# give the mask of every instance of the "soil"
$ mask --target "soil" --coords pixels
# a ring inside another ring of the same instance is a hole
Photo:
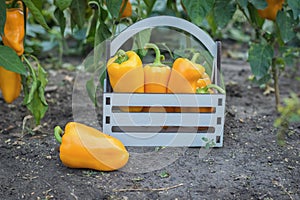
[[[59,145],[53,137],[53,128],[57,125],[64,127],[67,122],[74,120],[74,111],[72,104],[73,86],[77,76],[75,72],[64,70],[48,70],[49,76],[49,82],[46,94],[49,105],[49,109],[40,126],[33,130],[34,126],[33,120],[26,109],[22,104],[22,96],[11,105],[5,104],[0,96],[0,195],[1,199],[145,199],[279,199],[300,199],[300,127],[296,125],[291,126],[289,131],[295,132],[286,138],[287,145],[281,148],[276,142],[276,130],[273,125],[274,119],[278,116],[275,110],[275,102],[273,94],[264,96],[263,90],[248,81],[251,74],[249,65],[244,61],[222,60],[222,66],[226,87],[226,115],[223,147],[206,150],[202,148],[174,148],[168,147],[160,149],[156,148],[130,147],[128,152],[160,154],[170,155],[169,161],[157,159],[157,163],[167,163],[162,167],[148,166],[147,159],[139,161],[140,169],[136,169],[136,164],[131,161],[121,170],[110,172],[103,172],[85,169],[72,169],[63,165],[59,157]],[[280,88],[282,97],[287,97],[290,90],[297,91],[299,87],[299,82],[295,81],[296,73],[282,75]]]

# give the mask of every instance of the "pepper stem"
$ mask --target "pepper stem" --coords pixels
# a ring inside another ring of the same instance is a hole
[[[164,65],[161,63],[161,59],[164,59],[164,57],[162,57],[159,49],[160,48],[156,47],[158,46],[152,43],[146,43],[144,47],[146,49],[150,49],[150,48],[154,50],[156,55],[155,58],[155,59],[152,65],[159,66]]]
[[[200,55],[200,53],[195,53],[192,58],[191,61],[191,62],[196,63],[196,62]]]
[[[63,131],[60,126],[56,126],[54,129],[54,136],[56,140],[60,143],[62,143],[62,136],[61,136],[63,133]]]
[[[210,84],[206,86],[209,90],[211,88],[215,89],[222,94],[225,94],[226,93],[224,89],[217,85],[213,84]]]
[[[125,51],[121,49],[116,53],[117,57],[117,59],[113,62],[120,64],[128,60],[129,58]]]
[[[224,94],[226,93],[225,90],[218,86],[214,84],[209,84],[202,88],[198,88],[196,92],[197,93],[207,93],[208,91],[208,89],[212,88],[217,90],[219,93]]]

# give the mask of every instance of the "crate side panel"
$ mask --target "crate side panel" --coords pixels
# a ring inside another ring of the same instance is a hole
[[[207,145],[206,144],[206,143],[203,139],[203,137],[208,139],[209,141],[214,139],[216,138],[212,135],[203,134],[195,133],[162,133],[156,134],[148,133],[150,134],[140,133],[129,134],[119,133],[111,133],[112,136],[117,138],[121,141],[122,141],[125,146],[189,146],[189,147],[193,146],[198,147]],[[216,146],[217,147],[220,145]]]
[[[111,124],[117,126],[216,126],[217,122],[215,114],[205,113],[200,113],[202,114],[196,113],[111,113]]]

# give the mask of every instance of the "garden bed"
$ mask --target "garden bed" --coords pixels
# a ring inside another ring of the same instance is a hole
[[[101,172],[83,169],[71,169],[63,166],[59,158],[58,145],[53,136],[53,129],[55,125],[64,126],[68,121],[73,121],[72,102],[73,84],[77,73],[64,70],[53,71],[49,70],[49,82],[46,94],[49,105],[49,109],[38,130],[32,133],[27,127],[32,127],[33,120],[28,117],[28,111],[22,105],[22,96],[9,106],[0,97],[0,195],[2,199],[177,199],[296,199],[300,199],[300,137],[300,127],[290,127],[294,134],[287,138],[287,145],[283,147],[278,146],[276,142],[276,131],[273,126],[274,119],[278,116],[275,110],[275,101],[273,95],[265,96],[260,88],[252,84],[248,79],[250,72],[250,67],[244,61],[223,60],[222,67],[226,85],[226,109],[224,139],[223,147],[206,150],[202,148],[168,148],[132,147],[128,148],[129,153],[143,155],[154,154],[161,155],[162,160],[157,159],[158,167],[148,166],[152,158],[140,160],[130,158],[129,162],[122,170],[111,172]],[[290,90],[299,91],[299,83],[293,79],[300,74],[291,73],[282,77],[280,84],[282,96],[287,98]],[[160,163],[166,163],[166,165],[160,168]],[[81,116],[84,120],[84,111]]]

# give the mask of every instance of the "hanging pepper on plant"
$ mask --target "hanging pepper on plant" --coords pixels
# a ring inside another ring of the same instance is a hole
[[[132,13],[132,8],[131,4],[129,0],[122,0],[122,3],[120,9],[121,18],[130,17],[131,17]]]
[[[144,73],[141,58],[133,51],[127,51],[119,50],[116,55],[110,59],[107,64],[107,69],[111,86],[112,86],[114,92],[138,93],[144,93]],[[121,107],[122,111],[138,112],[142,110],[142,107]]]
[[[0,66],[0,90],[2,91],[2,95],[6,103],[12,103],[15,99],[19,97],[21,90],[21,77],[18,73],[7,70],[4,68]]]
[[[6,4],[10,4],[11,8],[6,9],[6,18],[4,26],[4,32],[2,36],[1,34],[2,40],[4,45],[9,47],[16,52],[18,56],[22,55],[24,51],[24,46],[23,42],[25,34],[25,24],[24,13],[21,8],[17,8],[22,4],[19,0],[13,4],[18,7],[14,7],[12,2],[7,1]],[[0,90],[2,91],[2,95],[6,103],[12,103],[15,99],[19,97],[21,90],[21,74],[8,70],[1,66],[0,67]]]
[[[280,9],[281,11],[284,1],[285,0],[266,0],[267,4],[268,4],[266,8],[262,10],[260,10],[259,8],[258,13],[262,18],[272,20],[274,21],[276,19],[277,13]]]
[[[78,123],[74,122],[70,122],[66,125],[64,133],[60,126],[56,126],[54,130],[54,134],[56,139],[60,144],[60,158],[63,164],[68,167],[73,168],[84,168],[97,170],[104,171],[111,171],[119,169],[124,166],[125,166],[129,158],[129,154],[124,146],[121,141],[111,136],[105,134],[91,127]]]
[[[4,33],[2,36],[2,40],[4,45],[9,47],[15,50],[18,55],[21,56],[24,52],[24,47],[25,27],[24,12],[19,8],[8,8],[10,9],[6,9],[6,20],[4,28]]]

